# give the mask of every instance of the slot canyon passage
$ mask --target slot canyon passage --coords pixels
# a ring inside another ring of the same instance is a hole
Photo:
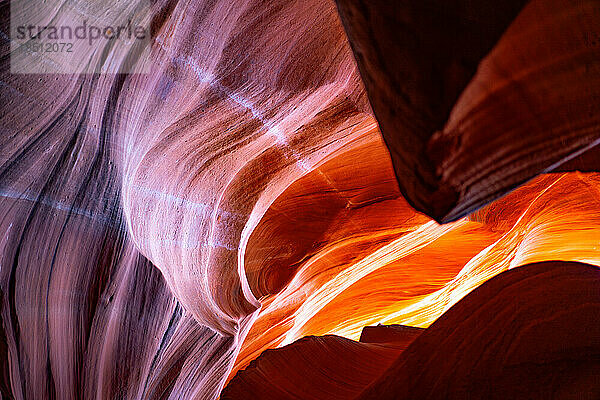
[[[413,1],[357,0],[151,0],[93,2],[89,0],[2,1],[0,183],[0,395],[6,399],[596,399],[600,394],[600,6],[599,0]],[[32,50],[32,42],[50,39],[48,27],[67,25],[81,16],[99,26],[109,26],[121,18],[148,28],[147,41],[74,37],[72,53],[59,55]],[[12,32],[17,17],[44,30],[28,42],[18,43]]]

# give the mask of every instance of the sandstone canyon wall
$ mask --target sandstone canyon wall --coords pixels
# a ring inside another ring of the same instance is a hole
[[[0,394],[7,399],[211,399],[256,399],[443,398],[526,396],[595,398],[599,393],[600,273],[600,4],[596,1],[539,0],[505,2],[410,2],[306,0],[298,1],[161,1],[117,2],[105,8],[147,24],[151,36],[147,48],[124,48],[109,41],[73,56],[95,72],[22,73],[10,63],[28,55],[25,46],[12,48],[10,2],[2,1],[0,180]],[[94,14],[94,1],[46,3],[47,13],[26,9],[40,27],[71,19],[75,11],[109,21],[113,14]]]

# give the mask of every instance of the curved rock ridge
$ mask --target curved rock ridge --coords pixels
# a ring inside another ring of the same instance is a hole
[[[398,324],[427,327],[454,304],[485,281],[502,272],[527,263],[559,259],[600,265],[600,258],[597,248],[600,235],[600,174],[563,173],[543,175],[468,217],[453,223],[440,225],[416,213],[400,198],[366,206],[356,210],[356,216],[321,238],[319,243],[299,266],[293,278],[278,294],[262,297],[262,307],[242,346],[232,373],[244,367],[266,349],[290,344],[304,336],[334,334],[358,341],[364,326],[379,324]],[[281,233],[276,224],[271,232],[266,219],[260,236],[272,241]],[[310,220],[301,225],[295,219],[292,232],[301,237],[301,226],[313,226]],[[279,199],[274,204],[279,213],[288,214]],[[404,220],[391,220],[389,214]],[[327,163],[322,167],[328,171]],[[287,199],[285,192],[281,199]]]
[[[590,172],[540,175],[504,197],[452,223],[442,225],[411,207],[401,194],[393,164],[395,148],[381,136],[333,0],[288,1],[193,1],[159,0],[142,5],[134,2],[113,7],[150,22],[151,46],[143,58],[110,43],[76,55],[96,72],[110,64],[122,73],[52,74],[10,73],[9,2],[0,2],[0,96],[0,394],[8,399],[215,399],[229,380],[266,350],[289,345],[289,361],[272,351],[274,364],[297,360],[306,346],[316,353],[337,345],[324,361],[339,380],[334,396],[354,396],[384,373],[421,327],[426,328],[458,301],[491,277],[523,264],[556,259],[600,265],[597,240],[600,235],[600,180],[593,152],[559,166],[566,171],[576,168]],[[561,83],[577,62],[588,87],[563,115],[570,117],[575,131],[590,121],[577,114],[596,89],[595,64],[577,60],[564,71],[551,63],[546,67]],[[89,0],[45,2],[51,12],[35,12],[40,24],[70,19],[70,10],[91,11]],[[580,28],[593,28],[596,9],[584,1],[574,5],[564,19],[541,13],[567,34],[574,14],[582,17]],[[392,344],[378,342],[396,334],[386,327],[356,344],[365,325],[410,324]],[[344,348],[355,355],[347,363],[364,369],[356,386],[337,371]],[[457,102],[468,111],[479,94],[476,74]],[[257,361],[248,380],[257,383],[269,369]],[[500,49],[510,30],[481,64],[477,75]],[[544,115],[527,114],[528,125],[545,122]],[[361,367],[361,357],[379,360]],[[504,192],[512,186],[493,186]],[[513,145],[499,140],[497,147]]]
[[[221,394],[223,399],[242,399],[249,395],[257,399],[352,399],[441,399],[570,398],[593,399],[600,395],[600,302],[600,268],[585,264],[554,261],[530,264],[504,272],[484,283],[448,310],[430,327],[419,332],[391,327],[369,327],[364,329],[386,329],[390,342],[379,345],[355,342],[335,336],[305,337],[285,347],[263,353],[244,370],[238,372]],[[395,340],[410,342],[406,350],[394,350]],[[381,354],[396,358],[390,367],[388,358],[382,358]]]
[[[348,149],[368,132],[376,136],[376,122],[372,116],[333,2],[192,2],[160,1],[151,3],[152,48],[150,58],[139,60],[139,72],[148,67],[151,73],[115,74],[57,74],[31,75],[10,73],[10,52],[3,38],[1,55],[2,131],[0,138],[1,251],[0,280],[3,356],[0,362],[3,396],[18,398],[215,398],[221,389],[257,308],[259,287],[249,287],[243,259],[248,238],[272,202],[286,187],[343,148]],[[90,62],[97,63],[127,57],[110,47],[98,50]],[[58,1],[54,10],[39,20],[68,17]],[[8,2],[2,2],[3,35],[9,27]],[[86,10],[86,1],[74,1],[74,5]]]
[[[127,149],[121,161],[123,165],[122,191],[123,209],[132,239],[143,254],[161,270],[170,288],[184,306],[199,321],[222,333],[231,335],[243,330],[248,318],[259,305],[252,283],[247,281],[243,258],[249,236],[273,201],[288,185],[318,166],[324,159],[375,127],[333,3],[318,1],[311,5],[291,2],[240,2],[177,4],[157,35],[153,63],[155,74],[127,81],[123,90],[133,92],[138,99],[124,100],[138,111],[123,122],[122,146]],[[288,27],[285,38],[276,39],[284,25]]]
[[[398,344],[394,342],[381,344],[361,343],[337,336],[330,335],[320,336],[308,336],[282,348],[265,351],[244,370],[238,372],[221,394],[221,399],[304,399],[308,400],[327,399],[350,399],[356,396],[385,371],[398,356],[418,335],[396,333]]]
[[[412,206],[441,222],[456,220],[499,197],[542,172],[549,172],[567,162],[563,168],[588,170],[591,164],[596,171],[600,165],[597,151],[584,157],[583,162],[568,163],[600,142],[600,14],[597,1],[539,0],[512,0],[500,2],[454,0],[443,2],[428,0],[418,2],[358,1],[336,0],[370,99],[392,157],[400,188]]]
[[[413,342],[384,374],[361,395],[361,399],[413,398],[434,399],[451,398],[460,399],[465,397],[493,399],[518,398],[573,398],[592,399],[600,396],[600,295],[600,268],[584,264],[554,261],[527,265],[501,274],[482,285],[450,309]]]

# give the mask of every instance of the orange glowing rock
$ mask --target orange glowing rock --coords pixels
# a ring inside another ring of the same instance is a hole
[[[322,370],[337,380],[333,396],[356,396],[393,366],[410,342],[457,303],[492,277],[528,263],[552,260],[600,265],[600,175],[598,171],[599,65],[597,39],[599,10],[593,1],[561,2],[557,0],[509,1],[480,14],[454,0],[430,20],[423,12],[431,2],[411,6],[426,22],[443,22],[430,31],[430,24],[411,24],[420,37],[444,37],[443,65],[424,69],[438,49],[407,44],[415,53],[402,53],[411,79],[402,82],[414,96],[394,116],[414,130],[391,129],[378,95],[390,95],[385,79],[377,95],[363,65],[374,60],[358,58],[362,78],[335,4],[332,0],[288,1],[157,1],[141,8],[141,3],[116,1],[110,12],[124,8],[150,24],[150,47],[142,59],[109,42],[76,54],[97,70],[134,64],[133,73],[31,74],[11,73],[8,40],[0,58],[0,319],[0,395],[17,399],[83,398],[110,399],[215,399],[228,382],[244,384],[253,393],[266,393],[261,386],[274,367],[297,365],[306,351],[325,354],[299,367],[294,378],[308,397],[330,378],[316,375]],[[53,12],[31,12],[42,21],[69,20],[68,5],[86,13],[102,2],[56,0],[44,2]],[[444,34],[443,24],[471,16],[478,22],[457,37]],[[355,383],[343,380],[350,365],[361,371]],[[377,324],[412,326],[404,329],[363,327]],[[482,29],[482,42],[463,47]],[[1,20],[8,33],[8,11]]]
[[[600,325],[597,320],[600,313],[600,268],[584,264],[561,262],[547,262],[530,264],[504,272],[480,286],[443,314],[435,323],[425,330],[400,329],[393,327],[369,327],[369,329],[388,330],[384,343],[376,344],[355,342],[336,336],[306,337],[280,349],[263,353],[244,370],[239,372],[223,391],[222,399],[243,399],[249,396],[255,399],[349,399],[446,399],[483,398],[494,399],[517,398],[596,398],[600,393]],[[396,343],[407,343],[408,347],[395,347]],[[389,358],[395,358],[390,366]]]

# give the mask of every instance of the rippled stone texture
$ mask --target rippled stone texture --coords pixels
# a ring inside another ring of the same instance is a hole
[[[383,0],[337,0],[370,100],[391,153],[401,190],[412,205],[439,221],[448,222],[464,216],[542,172],[548,172],[600,143],[600,10],[597,1],[535,0],[528,2],[517,0],[498,2],[449,1],[391,2]],[[584,162],[565,165],[569,169],[599,169],[600,163],[597,153]]]
[[[600,394],[600,269],[590,265],[560,262],[548,262],[526,265],[500,274],[483,284],[447,311],[430,327],[420,332],[396,328],[394,334],[387,333],[386,342],[378,345],[355,342],[332,336],[305,338],[283,348],[264,353],[231,381],[223,393],[224,399],[244,399],[248,395],[256,399],[320,399],[324,398],[397,399],[444,399],[569,398],[596,399]],[[396,341],[410,343],[406,349],[395,347]],[[380,329],[384,327],[369,327],[364,330]]]
[[[444,398],[461,399],[467,397],[495,399],[518,398],[571,398],[594,399],[600,395],[600,295],[600,269],[594,266],[561,262],[548,262],[528,265],[503,273],[485,283],[450,309],[412,343],[377,382],[362,394],[361,399],[421,398],[440,399]]]
[[[356,349],[355,364],[372,354],[379,360],[364,371],[363,387],[394,361],[388,351],[401,352],[413,336],[391,350],[368,336],[357,346],[364,325],[400,324],[426,328],[463,297],[495,275],[524,264],[555,259],[600,265],[597,240],[600,235],[600,175],[594,172],[594,156],[577,160],[588,173],[559,173],[539,176],[506,196],[453,223],[441,225],[412,208],[401,195],[388,150],[380,134],[335,5],[333,1],[158,1],[140,11],[150,22],[153,40],[149,57],[138,60],[134,74],[10,74],[8,41],[1,39],[0,78],[2,133],[0,137],[0,389],[4,398],[214,399],[231,379],[266,350],[292,345],[289,349],[326,349],[330,345]],[[572,81],[582,97],[565,109],[574,127],[590,122],[575,112],[597,106],[587,95],[597,93],[597,64],[571,62],[579,67],[588,92]],[[131,64],[131,56],[108,44],[92,53],[93,71],[108,62]],[[515,21],[482,63],[456,104],[478,97],[479,75],[513,28]],[[581,2],[563,19],[547,14],[558,30],[573,27],[571,17],[591,3]],[[310,360],[313,366],[328,363],[332,376],[339,376],[338,352],[330,352],[328,358]],[[59,1],[53,14],[40,15],[41,23],[69,18]],[[338,393],[359,393],[358,388],[340,381]],[[513,142],[502,135],[495,144],[511,151]],[[8,3],[2,2],[2,28],[8,27]],[[546,67],[561,79],[563,71],[551,63]],[[545,120],[527,113],[529,126]],[[591,29],[586,15],[576,29]],[[258,368],[252,382],[262,379]],[[86,0],[73,3],[85,9]]]

